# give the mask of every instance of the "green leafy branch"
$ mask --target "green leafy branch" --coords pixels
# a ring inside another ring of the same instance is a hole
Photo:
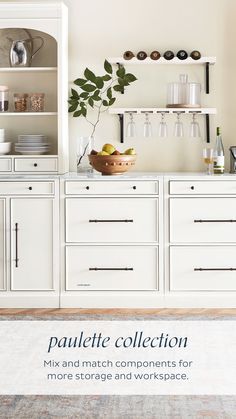
[[[113,69],[111,64],[106,60],[104,62],[104,69],[106,73],[102,76],[96,76],[90,69],[86,68],[84,72],[84,78],[79,78],[74,81],[74,84],[79,87],[79,92],[73,88],[71,90],[71,94],[69,98],[69,112],[73,113],[73,117],[83,117],[93,126],[91,136],[93,136],[97,125],[100,120],[101,113],[105,111],[116,102],[116,93],[124,93],[125,88],[138,79],[132,73],[126,73],[125,67],[121,66],[115,71]],[[89,107],[97,111],[97,117],[94,123],[87,118]]]

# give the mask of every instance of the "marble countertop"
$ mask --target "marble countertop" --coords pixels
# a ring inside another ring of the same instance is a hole
[[[57,174],[29,174],[8,174],[0,175],[0,181],[3,180],[54,180],[59,179],[68,180],[72,180],[87,181],[85,180],[101,181],[136,180],[155,180],[159,178],[173,178],[178,179],[193,178],[203,180],[224,180],[229,179],[231,180],[236,179],[236,174],[226,173],[222,175],[208,175],[203,172],[131,172],[133,171],[118,175],[104,176],[97,172],[91,173],[85,173],[69,172],[61,175]]]

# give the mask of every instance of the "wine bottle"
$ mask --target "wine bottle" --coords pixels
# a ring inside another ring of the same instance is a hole
[[[195,50],[191,52],[190,57],[194,60],[199,60],[201,57],[201,53],[199,51]]]
[[[139,51],[137,55],[137,59],[139,60],[143,60],[147,58],[147,53],[144,51]]]
[[[158,51],[152,51],[150,55],[150,58],[153,60],[158,60],[161,56],[160,52]]]
[[[166,51],[163,55],[166,60],[172,60],[174,57],[174,53],[172,51],[168,50],[169,51]]]
[[[188,58],[188,53],[184,50],[180,50],[177,52],[177,56],[180,60],[184,60]]]
[[[224,172],[224,149],[222,140],[221,131],[220,127],[217,127],[216,132],[216,141],[214,149],[214,154],[213,152],[214,158],[214,163],[213,168],[214,174],[223,174]]]
[[[125,51],[123,55],[123,58],[126,60],[131,60],[134,56],[133,52],[131,51]]]

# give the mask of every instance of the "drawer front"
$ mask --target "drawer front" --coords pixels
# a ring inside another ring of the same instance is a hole
[[[147,199],[139,198],[66,198],[66,241],[71,242],[154,242],[158,240],[158,230],[157,226],[158,214],[158,200],[153,198]]]
[[[36,195],[34,194],[45,195],[54,194],[54,182],[34,182],[36,181],[29,182],[31,181],[23,182],[16,182],[12,181],[6,182],[2,182],[0,179],[0,195]]]
[[[88,195],[99,194],[127,194],[131,195],[146,194],[158,194],[158,182],[154,181],[112,181],[109,180],[105,181],[86,181],[88,182],[82,181],[81,182],[75,181],[65,181],[65,194],[84,194]]]
[[[206,195],[213,194],[236,194],[236,181],[232,180],[233,181],[216,181],[214,180],[210,181],[204,180],[200,181],[196,181],[170,181],[169,186],[170,194],[182,195],[183,194],[193,195],[208,194]]]
[[[14,161],[14,167],[16,172],[57,172],[57,159],[55,158],[15,158]]]
[[[236,198],[172,198],[170,201],[170,242],[174,243],[191,243],[200,242],[207,243],[214,242],[218,243],[223,242],[236,242]]]
[[[174,246],[170,248],[170,290],[175,291],[236,291],[236,247],[232,246],[186,246],[176,247]]]
[[[7,158],[1,158],[0,161],[0,172],[10,172],[12,170],[12,166],[11,159]]]
[[[87,247],[77,246],[67,246],[66,251],[66,289],[79,291],[86,290],[158,290],[158,249],[153,247],[110,246],[91,246]]]

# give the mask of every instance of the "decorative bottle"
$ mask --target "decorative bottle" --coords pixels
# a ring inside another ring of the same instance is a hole
[[[224,149],[222,140],[221,131],[220,127],[217,127],[216,132],[216,141],[214,151],[214,164],[213,168],[214,174],[223,174],[224,172]]]

